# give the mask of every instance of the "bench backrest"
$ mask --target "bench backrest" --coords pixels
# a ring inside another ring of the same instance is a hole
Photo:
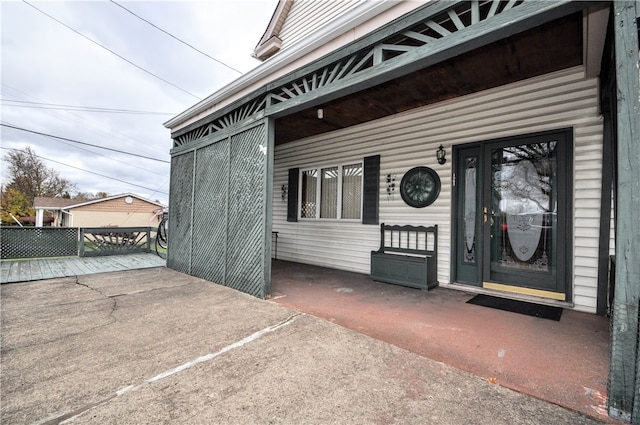
[[[424,226],[398,225],[386,225],[382,222],[381,227],[381,235],[379,252],[394,252],[419,255],[436,255],[437,251],[437,225],[428,227]]]

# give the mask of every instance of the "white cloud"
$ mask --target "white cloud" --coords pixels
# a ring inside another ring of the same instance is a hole
[[[22,2],[5,2],[0,3],[2,36],[1,63],[1,99],[97,107],[179,113],[196,103],[198,99],[138,69]],[[36,7],[156,75],[202,99],[237,78],[239,74],[187,47],[110,2],[59,1],[55,2],[32,2]],[[246,72],[259,64],[250,54],[262,35],[277,4],[277,0],[220,1],[173,1],[121,2],[123,6],[197,48],[234,68]],[[2,148],[20,148],[31,146],[40,156],[160,191],[147,190],[51,162],[45,162],[85,192],[103,191],[112,194],[132,192],[147,198],[168,201],[169,184],[169,164],[152,161],[71,143],[63,143],[50,138],[3,127],[0,131]],[[171,145],[170,132],[161,125],[172,115],[156,116],[76,112],[8,106],[4,101],[1,112],[2,122],[36,131],[169,161]],[[3,182],[6,177],[2,164]]]

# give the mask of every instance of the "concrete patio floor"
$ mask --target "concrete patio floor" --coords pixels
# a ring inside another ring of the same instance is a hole
[[[355,305],[344,297],[366,299],[364,288],[356,286],[357,276],[330,273],[322,269],[289,267],[293,280],[274,279],[283,296],[267,302],[230,289],[162,267],[1,285],[1,327],[0,422],[8,424],[301,424],[505,424],[539,424],[596,425],[599,420],[496,384],[492,381],[277,303],[295,299],[294,286],[313,288],[306,295],[334,293],[330,304],[342,308]],[[403,301],[385,286],[370,295],[378,298],[382,293],[384,303],[402,306],[425,304],[423,295],[439,301],[442,313],[458,295],[439,290]],[[406,324],[401,314],[377,317],[378,306],[373,298],[370,306],[356,309],[363,322],[376,322],[380,331]],[[414,316],[415,336],[425,338],[424,329],[440,325]],[[448,342],[422,341],[423,346],[444,345]],[[448,332],[458,335],[465,332],[449,324]],[[334,309],[333,322],[345,320]],[[509,359],[511,346],[506,346],[505,359]],[[278,263],[275,274],[286,270]],[[504,375],[496,374],[500,385]]]
[[[272,263],[272,299],[279,304],[310,314],[426,357],[445,363],[503,386],[604,420],[611,421],[606,412],[606,396],[609,360],[609,318],[564,309],[560,322],[465,303],[476,294],[449,289],[437,288],[429,292],[373,281],[366,275],[277,260]]]

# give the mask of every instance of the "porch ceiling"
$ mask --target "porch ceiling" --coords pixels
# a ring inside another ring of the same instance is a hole
[[[579,12],[516,35],[408,75],[323,104],[324,116],[323,120],[317,119],[317,106],[277,119],[275,126],[275,143],[279,144],[355,125],[419,107],[582,64],[583,53],[582,14]]]

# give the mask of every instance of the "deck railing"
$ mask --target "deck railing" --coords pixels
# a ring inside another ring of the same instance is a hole
[[[73,256],[78,255],[78,228],[40,227],[0,227],[0,258],[33,258],[54,257]]]
[[[118,255],[130,253],[151,252],[151,239],[150,235],[151,231],[151,227],[125,227],[121,228],[80,228],[79,256]]]
[[[44,227],[0,227],[0,259],[38,258],[76,256],[119,255],[132,253],[151,252],[151,232],[156,230],[149,227],[102,227],[98,228]]]

